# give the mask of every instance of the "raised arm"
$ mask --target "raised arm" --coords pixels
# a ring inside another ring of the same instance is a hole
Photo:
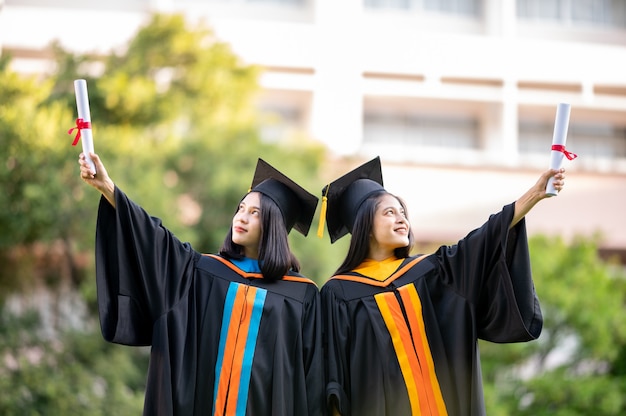
[[[109,176],[102,162],[97,154],[91,152],[90,157],[96,167],[97,173],[93,173],[86,161],[85,156],[82,152],[79,157],[80,171],[80,175],[84,182],[97,189],[111,205],[114,209],[116,205],[114,195],[115,185]]]
[[[560,192],[564,188],[565,169],[561,168],[560,170],[550,169],[543,173],[533,187],[532,187],[515,202],[515,209],[513,218],[510,225],[510,228],[514,227],[537,203],[546,198],[551,197],[546,192],[546,187],[548,182],[551,177],[555,177],[554,185],[556,190]]]

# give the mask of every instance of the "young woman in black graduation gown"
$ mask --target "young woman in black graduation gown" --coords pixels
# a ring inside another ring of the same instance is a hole
[[[98,156],[91,153],[98,174],[92,173],[82,154],[79,161],[82,180],[102,193],[98,214],[96,237],[96,273],[99,309],[102,333],[106,341],[135,346],[151,345],[144,411],[144,415],[323,415],[323,368],[319,292],[315,284],[298,273],[298,261],[289,249],[287,234],[292,227],[307,235],[318,199],[260,159],[255,174],[250,192],[241,200],[219,255],[207,255],[197,252],[187,243],[180,242],[158,219],[150,216],[115,186]]]
[[[554,177],[556,190],[561,190],[564,183],[564,170],[549,170],[543,173],[535,185],[516,201],[490,217],[486,223],[452,246],[443,246],[430,255],[410,256],[413,239],[405,205],[400,199],[386,192],[383,186],[380,160],[376,158],[331,183],[322,193],[328,200],[326,219],[332,243],[347,233],[352,234],[349,252],[335,275],[321,288],[327,372],[326,398],[330,413],[344,415],[485,415],[477,339],[482,339],[500,343],[534,340],[540,335],[543,321],[531,274],[524,217],[536,203],[546,198],[545,188],[550,177]]]

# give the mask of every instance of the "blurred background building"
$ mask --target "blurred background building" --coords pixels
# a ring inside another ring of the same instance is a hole
[[[505,204],[515,200],[536,181],[540,173],[547,168],[557,103],[571,103],[567,148],[580,157],[564,164],[568,171],[567,187],[561,195],[538,205],[528,216],[529,232],[569,237],[598,234],[603,255],[620,255],[626,264],[626,1],[620,0],[107,0],[0,0],[0,48],[13,56],[13,69],[25,73],[44,73],[51,70],[49,43],[55,39],[69,51],[103,53],[123,47],[153,12],[183,12],[190,21],[202,20],[246,62],[264,67],[258,107],[274,117],[262,130],[265,140],[276,141],[289,137],[311,137],[328,145],[331,159],[342,162],[328,171],[327,181],[377,155],[381,156],[386,187],[407,200],[418,240],[423,243],[455,242]]]

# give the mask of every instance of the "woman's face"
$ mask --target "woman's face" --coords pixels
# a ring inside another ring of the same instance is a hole
[[[241,201],[237,211],[233,218],[232,225],[232,239],[234,243],[244,247],[244,256],[255,259],[259,256],[258,255],[261,232],[261,221],[260,194],[257,192],[251,192]]]
[[[385,194],[380,199],[377,204],[373,223],[372,236],[370,239],[370,257],[378,260],[382,260],[391,256],[395,249],[408,246],[409,244],[409,233],[410,225],[408,220],[405,216],[405,211],[398,199],[391,195]]]

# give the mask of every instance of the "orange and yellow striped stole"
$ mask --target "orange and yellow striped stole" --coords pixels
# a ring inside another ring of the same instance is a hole
[[[377,294],[374,297],[390,335],[406,386],[413,415],[428,415],[439,416],[448,415],[445,406],[437,377],[435,373],[434,363],[426,335],[420,298],[414,285],[410,284],[399,287],[400,301],[394,292],[385,292]],[[406,318],[403,312],[403,307],[406,313]]]

